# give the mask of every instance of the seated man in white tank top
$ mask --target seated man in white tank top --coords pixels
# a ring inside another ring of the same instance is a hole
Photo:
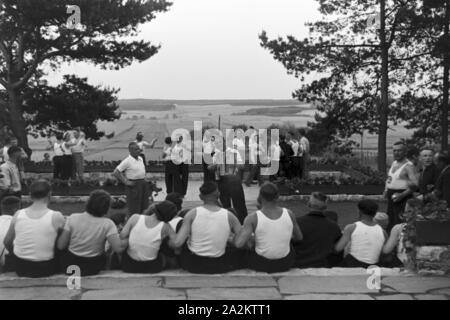
[[[10,228],[5,238],[4,244],[8,251],[13,254],[12,258],[14,271],[21,277],[29,277],[33,278],[46,277],[56,273],[57,264],[55,260],[55,252],[56,240],[63,228],[65,223],[65,219],[61,213],[50,210],[48,206],[51,196],[51,188],[50,183],[45,180],[40,180],[33,183],[30,187],[30,195],[33,203],[30,207],[18,211],[13,218]]]
[[[244,225],[238,237],[236,237],[235,244],[237,248],[244,248],[255,234],[255,248],[248,258],[248,267],[256,271],[272,273],[289,271],[295,263],[295,254],[291,247],[291,240],[299,241],[302,240],[302,234],[299,228],[294,215],[291,211],[285,208],[278,207],[277,202],[279,196],[278,189],[273,183],[267,183],[261,187],[258,199],[258,203],[261,209],[245,219]]]
[[[378,210],[378,205],[374,202],[370,200],[362,200],[358,205],[360,217],[360,221],[347,226],[344,230],[343,235],[334,248],[338,252],[342,251],[350,244],[349,254],[345,257],[343,267],[352,268],[367,268],[373,265],[378,265],[382,250],[387,238],[387,232],[373,220]]]
[[[237,267],[233,259],[236,256],[227,249],[227,243],[231,234],[237,235],[240,232],[241,226],[237,218],[229,211],[218,206],[219,193],[217,185],[213,182],[206,182],[200,189],[200,197],[204,205],[192,210],[184,217],[183,224],[175,239],[171,239],[171,245],[175,248],[183,248],[180,260],[182,268],[192,273],[202,273],[206,274],[223,273],[228,272]]]

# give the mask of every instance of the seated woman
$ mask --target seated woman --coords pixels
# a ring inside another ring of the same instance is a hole
[[[61,266],[65,272],[69,266],[75,265],[80,267],[81,276],[86,276],[95,275],[105,268],[106,263],[105,244],[109,243],[114,252],[119,253],[123,251],[127,245],[126,241],[121,241],[117,228],[113,221],[105,217],[109,210],[111,202],[111,196],[106,191],[100,190],[92,192],[86,205],[86,213],[74,214],[68,218],[63,231],[57,242],[57,246],[59,250],[66,250],[61,257]]]
[[[190,211],[185,217],[181,228],[175,239],[171,238],[171,244],[173,248],[183,248],[180,259],[182,268],[192,273],[201,274],[212,274],[223,273],[231,271],[237,267],[237,261],[238,253],[227,249],[227,242],[231,233],[239,234],[241,226],[237,218],[229,211],[218,206],[219,193],[217,185],[212,182],[206,182],[200,189],[200,199],[205,203],[201,206]]]
[[[404,267],[408,260],[405,248],[403,244],[403,240],[405,235],[405,229],[406,223],[400,223],[402,224],[395,225],[392,230],[389,238],[383,248],[382,251],[383,254],[388,256],[392,254],[396,251],[394,256],[391,260],[384,257],[384,265],[382,266],[392,268]],[[411,199],[407,201],[405,208],[405,213],[407,214],[417,209],[421,209],[423,205],[421,200],[415,199]]]
[[[134,215],[129,219],[120,236],[123,239],[129,238],[129,246],[127,252],[123,254],[122,261],[122,271],[129,273],[157,273],[162,271],[165,266],[165,260],[163,256],[160,252],[162,241],[172,235],[174,238],[174,232],[171,228],[168,223],[174,218],[177,213],[177,209],[176,205],[169,201],[164,201],[152,206],[145,211],[144,215]]]
[[[235,244],[237,248],[244,248],[254,233],[255,237],[255,250],[251,252],[248,258],[248,267],[256,271],[272,273],[289,271],[295,263],[295,254],[290,245],[292,240],[300,241],[303,237],[294,215],[290,210],[284,208],[278,207],[277,202],[279,196],[277,187],[271,183],[267,183],[261,187],[258,199],[258,203],[261,209],[245,219],[244,225],[238,237],[236,237]]]
[[[6,249],[10,252],[13,270],[21,277],[38,278],[51,276],[57,272],[57,263],[55,257],[55,245],[58,235],[62,230],[64,226],[65,220],[61,213],[49,209],[48,206],[51,196],[51,186],[49,182],[45,180],[39,180],[32,183],[30,187],[30,194],[32,202],[31,206],[25,209],[19,210],[14,216],[4,242]]]
[[[362,200],[358,205],[360,217],[360,221],[347,226],[344,230],[343,235],[336,245],[335,248],[336,252],[342,252],[350,242],[351,244],[348,255],[344,258],[343,267],[352,268],[366,268],[379,263],[381,252],[387,237],[386,232],[374,220],[378,210],[378,205],[374,202],[370,200]]]

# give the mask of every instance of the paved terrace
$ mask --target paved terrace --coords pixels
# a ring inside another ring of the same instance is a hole
[[[0,275],[0,300],[125,300],[131,299],[144,300],[202,300],[206,299],[217,300],[300,300],[450,300],[450,277],[413,275],[396,269],[382,269],[381,290],[370,290],[367,286],[368,275],[364,269],[309,269],[307,270],[293,270],[287,273],[270,275],[246,270],[238,271],[223,275],[206,276],[189,274],[181,271],[173,271],[152,275],[129,275],[118,272],[106,272],[98,276],[81,278],[81,290],[68,290],[67,285],[68,277],[61,275],[46,279],[29,279],[17,278],[12,274]]]

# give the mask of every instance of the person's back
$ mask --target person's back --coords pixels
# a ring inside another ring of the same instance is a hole
[[[57,230],[53,224],[54,215],[60,214],[47,208],[39,210],[35,210],[32,208],[27,208],[17,212],[15,227],[15,232],[16,236],[14,244],[14,252],[15,256],[21,259],[35,262],[52,260],[54,257],[54,247],[57,236]]]
[[[319,211],[315,211],[303,217],[297,218],[297,222],[303,234],[303,240],[300,242],[295,244],[294,247],[296,255],[296,267],[303,268],[323,268],[330,267],[328,259],[334,250],[334,246],[341,236],[341,230],[337,224],[329,219],[322,213]]]
[[[290,244],[294,227],[291,218],[287,209],[283,208],[276,208],[280,210],[274,210],[270,212],[264,212],[261,210],[256,211],[257,221],[255,233],[255,250],[258,255],[268,259],[280,259],[286,257],[290,252]]]
[[[355,224],[356,225],[355,229],[352,234],[351,239],[351,244],[349,254],[358,260],[369,265],[378,263],[383,246],[385,242],[385,237],[384,232],[381,226],[377,224],[370,225],[360,221]]]
[[[247,267],[256,271],[272,273],[287,271],[292,267],[295,261],[295,255],[291,248],[291,240],[301,241],[302,234],[295,220],[294,214],[289,210],[278,206],[279,192],[277,186],[271,183],[266,183],[261,187],[258,198],[258,207],[260,210],[245,219],[243,228],[235,240],[235,244],[237,248],[251,247],[253,242],[252,235],[254,233],[255,250],[249,253],[247,260]]]
[[[326,195],[315,192],[309,197],[308,206],[312,211],[304,217],[297,218],[297,222],[303,234],[303,241],[294,243],[294,248],[296,255],[296,261],[295,266],[302,268],[321,268],[330,267],[329,263],[329,259],[334,250],[334,246],[341,236],[341,230],[336,222],[338,218],[337,213],[331,212],[326,212],[328,199]]]
[[[378,210],[378,205],[374,201],[368,200],[363,200],[358,203],[358,207],[360,216],[360,221],[349,225],[345,228],[342,236],[334,248],[338,252],[342,252],[350,245],[349,251],[344,260],[343,265],[344,267],[355,268],[361,267],[366,268],[379,263],[380,257],[387,235],[383,229],[374,219]]]
[[[7,197],[1,200],[0,207],[0,250],[0,270],[5,264],[6,257],[9,253],[6,249],[4,245],[4,240],[9,229],[14,216],[17,211],[21,209],[21,200],[16,197]]]
[[[70,231],[70,242],[68,250],[77,256],[89,258],[100,256],[104,254],[105,245],[108,237],[118,234],[117,228],[112,220],[104,217],[97,217],[86,212],[84,213],[76,214],[72,214],[67,220],[66,228]]]
[[[138,220],[138,221],[131,231],[129,238],[129,246],[127,252],[130,257],[137,261],[152,261],[157,259],[162,241],[162,231],[164,226],[164,222],[159,221],[153,217],[141,215]]]
[[[30,195],[33,202],[31,206],[16,213],[12,221],[4,242],[7,249],[13,253],[13,262],[15,271],[19,276],[30,277],[43,277],[53,275],[56,271],[56,262],[54,258],[54,254],[56,239],[64,224],[65,220],[61,213],[50,210],[48,206],[51,196],[51,187],[48,181],[40,180],[32,183],[30,187]]]
[[[90,195],[86,205],[86,212],[72,215],[67,219],[64,229],[57,242],[57,246],[59,250],[63,251],[61,255],[61,266],[66,272],[71,265],[78,265],[81,271],[81,276],[89,276],[97,274],[105,267],[106,261],[106,257],[105,246],[107,242],[116,253],[121,253],[126,246],[126,243],[122,243],[119,237],[118,229],[111,219],[105,218],[111,205],[111,197],[105,190],[95,190]]]
[[[221,209],[214,211],[208,209],[202,206],[196,209],[196,215],[192,223],[190,239],[189,238],[188,245],[189,249],[195,254],[199,256],[216,258],[217,257],[221,257],[225,252],[227,242],[231,231],[228,219],[229,212],[225,209]]]

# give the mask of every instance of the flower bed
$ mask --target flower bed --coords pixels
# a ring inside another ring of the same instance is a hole
[[[95,190],[102,189],[108,192],[112,195],[116,196],[125,194],[125,186],[115,178],[100,178],[98,179],[88,179],[82,182],[78,181],[72,181],[70,184],[66,181],[58,180],[56,179],[51,181],[52,187],[52,194],[55,196],[84,196],[88,195]],[[33,178],[28,178],[23,188],[23,193],[28,195],[28,186],[32,184]],[[149,182],[151,186],[151,191],[157,192],[157,186],[155,182]]]
[[[304,179],[297,179],[289,180],[278,183],[279,190],[281,195],[309,194],[313,192],[322,192],[326,194],[344,194],[353,195],[357,194],[364,195],[379,195],[383,193],[384,189],[384,184],[381,179],[374,177],[370,177],[363,175],[359,177],[353,177],[346,174],[342,174],[340,175],[328,175]]]

